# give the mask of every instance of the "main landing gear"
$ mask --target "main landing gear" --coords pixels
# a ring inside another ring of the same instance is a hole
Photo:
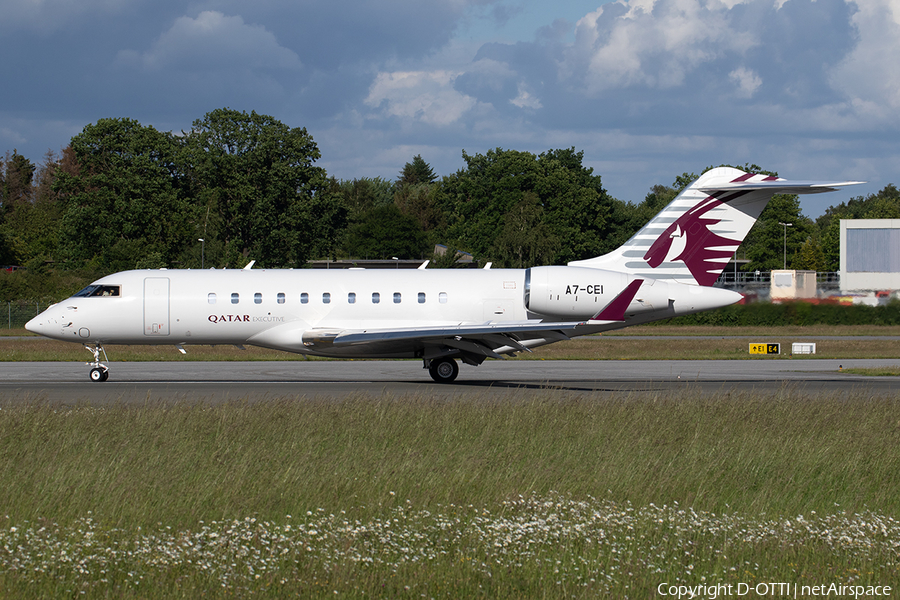
[[[108,380],[109,376],[109,367],[105,364],[108,360],[105,350],[99,342],[93,348],[85,343],[83,347],[92,352],[94,359],[91,363],[86,363],[93,368],[90,370],[90,380],[96,382],[104,382]],[[101,352],[105,362],[101,362],[100,357]]]
[[[445,357],[431,360],[428,365],[429,373],[434,381],[440,383],[449,383],[453,381],[457,378],[459,371],[458,363],[452,358]]]

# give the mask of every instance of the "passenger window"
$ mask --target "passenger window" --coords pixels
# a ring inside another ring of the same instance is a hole
[[[448,296],[446,292],[440,292],[439,295],[439,302],[442,304],[446,304],[448,300]]]
[[[331,300],[331,294],[327,292],[326,291],[323,295],[322,300],[323,300],[323,304],[329,304]]]
[[[356,300],[356,293],[352,292],[348,293],[348,303],[351,304],[355,304]]]
[[[215,293],[209,293],[208,296],[208,303],[211,304],[216,304],[217,297]]]
[[[277,296],[277,303],[280,304],[284,304],[286,300],[286,298],[285,293],[278,293]]]
[[[401,293],[396,291],[393,295],[393,301],[396,305],[397,304],[401,303]]]
[[[254,303],[257,304],[261,304],[262,302],[262,294],[258,292],[254,294]]]
[[[309,301],[309,297],[308,293],[304,292],[300,294],[300,300],[301,304],[307,304]]]
[[[426,299],[426,294],[423,292],[419,292],[418,295],[418,303],[422,304],[425,303]]]
[[[380,303],[380,293],[376,292],[372,292],[372,304],[376,304]]]
[[[238,304],[239,302],[239,293],[232,293],[231,296],[231,303],[234,304]]]

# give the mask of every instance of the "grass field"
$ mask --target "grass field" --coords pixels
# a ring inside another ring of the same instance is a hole
[[[655,597],[661,585],[709,586],[785,582],[800,585],[892,586],[895,596],[900,579],[900,395],[813,397],[785,388],[773,396],[732,391],[713,398],[689,392],[632,394],[548,392],[522,399],[513,392],[438,400],[423,396],[358,396],[347,400],[289,397],[258,403],[59,407],[0,400],[0,598],[96,597],[127,598],[267,597],[430,598],[540,598]],[[749,358],[747,343],[809,341],[807,336],[878,336],[873,340],[816,340],[819,358],[900,357],[899,327],[732,328],[638,327],[544,347],[520,359],[682,359]],[[296,355],[247,347],[189,347],[185,357],[171,347],[109,346],[111,360],[305,360]],[[0,360],[88,360],[90,354],[74,343],[0,336]],[[897,375],[896,371],[863,370],[866,375]]]
[[[283,398],[266,403],[190,404],[65,408],[0,403],[0,596],[150,598],[195,597],[422,597],[573,598],[655,596],[658,586],[786,582],[802,584],[900,585],[900,397],[808,397],[786,388],[774,395],[731,392],[712,399],[691,394],[572,394],[553,392],[523,400],[514,393],[437,401],[424,396],[361,396],[347,400]]]

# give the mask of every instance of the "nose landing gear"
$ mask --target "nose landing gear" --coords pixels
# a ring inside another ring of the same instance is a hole
[[[91,366],[90,377],[91,381],[98,382],[104,382],[108,380],[109,376],[109,367],[105,364],[108,360],[105,350],[99,342],[94,347],[84,344],[84,347],[92,353],[94,360],[90,363],[86,363]],[[101,352],[105,362],[101,362],[100,357]]]

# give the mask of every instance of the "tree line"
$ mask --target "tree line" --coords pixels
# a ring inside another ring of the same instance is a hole
[[[0,160],[0,264],[26,267],[14,277],[0,277],[0,294],[6,299],[46,294],[107,273],[134,268],[240,268],[252,259],[261,267],[302,267],[311,259],[432,258],[436,266],[452,267],[457,250],[469,252],[479,261],[506,268],[560,263],[604,254],[623,243],[697,176],[692,173],[679,174],[671,185],[655,184],[639,204],[610,197],[593,170],[583,165],[583,153],[572,148],[549,150],[540,154],[498,148],[479,154],[462,153],[466,167],[440,178],[420,155],[410,158],[393,181],[376,177],[339,181],[314,164],[322,155],[306,128],[292,128],[269,116],[222,108],[194,121],[190,131],[162,132],[128,118],[102,119],[85,127],[59,155],[49,151],[38,165],[14,151]],[[801,215],[798,196],[775,196],[737,254],[748,270],[781,268],[784,235],[789,267],[822,271],[838,270],[840,218],[900,218],[900,192],[891,184],[878,193],[833,206],[815,221]],[[446,245],[451,251],[434,256],[435,243]],[[755,165],[743,165],[746,170],[768,172]],[[793,223],[786,231],[779,223]]]

